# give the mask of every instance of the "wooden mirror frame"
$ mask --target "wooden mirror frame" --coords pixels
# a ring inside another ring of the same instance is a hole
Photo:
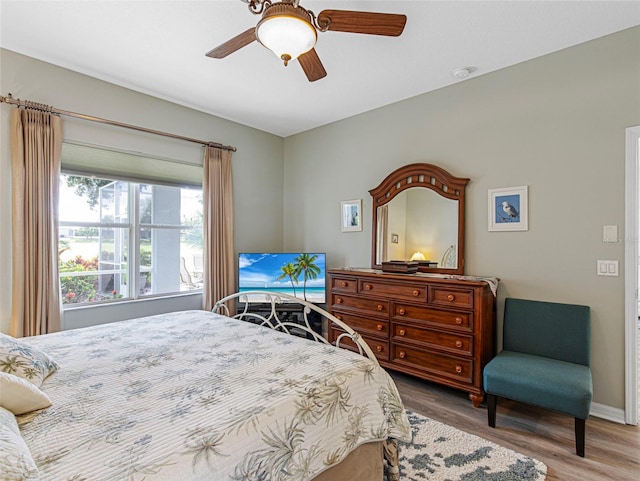
[[[391,201],[394,197],[408,188],[419,187],[427,188],[446,198],[458,201],[458,229],[457,268],[438,268],[419,266],[418,271],[423,272],[459,275],[464,275],[465,225],[465,188],[470,179],[454,177],[450,173],[439,167],[428,163],[416,163],[401,167],[391,173],[375,188],[369,191],[372,197],[372,243],[371,264],[373,269],[381,269],[382,265],[377,263],[377,219],[378,207],[386,204]]]

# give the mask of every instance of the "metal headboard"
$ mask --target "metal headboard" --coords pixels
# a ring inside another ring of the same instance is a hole
[[[330,344],[328,340],[314,330],[309,321],[310,312],[315,312],[328,321],[336,325],[344,331],[336,340],[336,347],[343,347],[339,344],[347,338],[353,342],[361,355],[365,355],[374,362],[378,364],[375,354],[361,336],[345,323],[328,312],[316,305],[299,298],[286,294],[267,291],[245,291],[235,293],[218,300],[213,307],[212,312],[225,315],[232,318],[251,322],[290,334],[294,329],[304,331],[308,338],[326,344]],[[302,323],[289,321],[285,319],[280,319],[277,306],[296,305],[302,306]],[[250,297],[252,299],[260,298],[261,312],[252,312],[252,307],[255,308],[256,304],[249,301]],[[235,304],[235,313],[230,312],[230,305]],[[268,306],[266,315],[264,305]]]

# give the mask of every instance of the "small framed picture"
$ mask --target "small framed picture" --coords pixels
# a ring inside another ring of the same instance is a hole
[[[391,241],[392,243],[396,244],[400,241],[399,240],[398,234],[392,233],[391,237]]]
[[[362,231],[362,199],[355,200],[343,201],[341,203],[341,228],[342,232]]]
[[[524,231],[528,230],[528,186],[515,187],[494,189],[490,189],[488,195],[488,231]]]

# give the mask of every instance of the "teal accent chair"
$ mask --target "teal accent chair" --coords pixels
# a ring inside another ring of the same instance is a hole
[[[486,365],[483,372],[484,387],[487,397],[488,425],[495,428],[496,418],[497,396],[571,415],[575,418],[575,433],[576,451],[579,456],[584,457],[585,447],[585,422],[589,415],[592,398],[592,376],[590,366],[590,308],[586,306],[507,298],[505,302],[503,336],[503,350]]]

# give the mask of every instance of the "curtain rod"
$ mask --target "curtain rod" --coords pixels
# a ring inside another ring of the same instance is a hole
[[[235,152],[237,150],[236,147],[209,141],[205,141],[170,133],[155,130],[92,116],[77,113],[58,109],[47,105],[13,98],[11,92],[6,96],[0,96],[0,102],[43,111],[55,114],[67,116],[81,119],[139,131],[163,136],[185,141],[201,144],[201,145],[215,147]]]

